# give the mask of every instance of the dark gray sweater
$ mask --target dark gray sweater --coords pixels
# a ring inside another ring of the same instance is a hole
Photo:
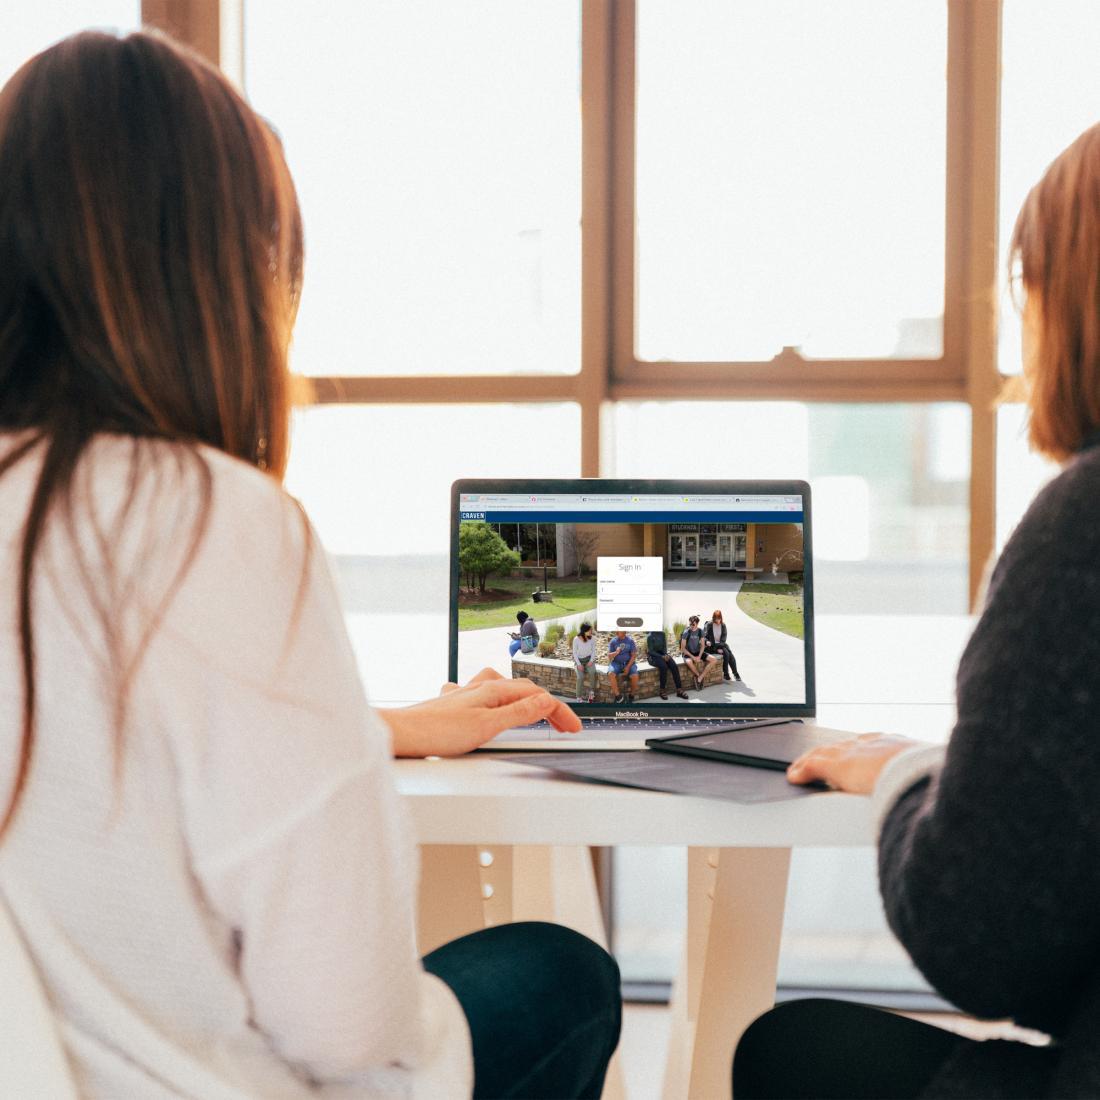
[[[958,668],[958,717],[941,772],[912,786],[898,799],[882,826],[879,857],[881,890],[889,923],[929,982],[954,1005],[981,1018],[1007,1018],[1054,1035],[1057,1045],[1048,1051],[1003,1043],[965,1046],[930,1085],[927,1096],[1100,1096],[1100,445],[1080,452],[1035,500],[1005,548],[991,579],[986,605]]]

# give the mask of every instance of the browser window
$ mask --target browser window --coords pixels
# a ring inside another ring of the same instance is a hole
[[[459,511],[458,676],[463,681],[488,666],[505,676],[531,678],[555,694],[582,703],[644,702],[649,709],[666,701],[717,704],[805,704],[803,503],[800,495],[700,495],[596,493],[514,494],[460,494]]]

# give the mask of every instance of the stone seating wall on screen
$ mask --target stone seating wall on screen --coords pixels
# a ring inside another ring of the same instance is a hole
[[[512,658],[512,677],[530,679],[555,695],[575,698],[576,678],[572,662],[532,655]],[[636,701],[659,697],[659,671],[644,660],[638,660],[638,687],[634,694]],[[597,686],[596,703],[613,703],[615,698],[607,677],[608,665],[597,665]],[[722,682],[722,661],[709,661],[703,678],[705,688]],[[676,660],[685,689],[690,692],[694,689],[691,674],[678,656]],[[670,699],[675,699],[673,682],[670,675],[665,683]]]

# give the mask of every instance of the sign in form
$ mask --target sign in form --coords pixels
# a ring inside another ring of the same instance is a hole
[[[655,630],[663,628],[663,560],[659,557],[602,557],[597,557],[597,627],[598,631],[633,630]]]

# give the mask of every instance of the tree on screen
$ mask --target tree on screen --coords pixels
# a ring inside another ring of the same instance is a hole
[[[465,521],[460,524],[459,537],[459,564],[467,587],[485,591],[488,577],[494,574],[508,572],[520,565],[520,556],[518,552],[511,550],[497,532],[486,521]]]
[[[564,527],[564,538],[567,560],[571,559],[574,564],[575,573],[578,578],[583,577],[586,571],[591,572],[590,558],[598,546],[599,537],[595,532],[579,530],[575,524],[569,524]]]

